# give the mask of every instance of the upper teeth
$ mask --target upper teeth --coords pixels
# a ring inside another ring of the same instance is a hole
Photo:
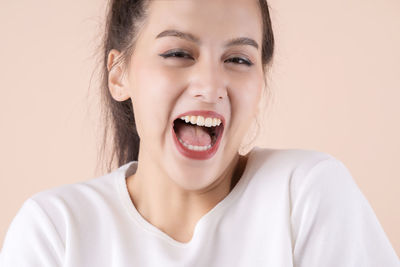
[[[213,118],[207,117],[209,118],[205,118],[202,116],[184,116],[179,119],[183,120],[188,123],[189,122],[192,124],[196,124],[199,126],[213,127],[218,126],[221,124],[221,120],[218,118]]]

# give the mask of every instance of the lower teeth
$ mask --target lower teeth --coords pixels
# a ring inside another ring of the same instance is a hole
[[[198,151],[204,151],[210,149],[212,145],[211,144],[207,146],[197,146],[189,145],[185,143],[184,142],[184,141],[179,138],[178,139],[182,145],[189,149],[189,150]]]

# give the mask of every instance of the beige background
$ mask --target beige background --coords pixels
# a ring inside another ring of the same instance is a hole
[[[257,144],[264,147],[312,149],[329,153],[345,163],[362,191],[369,201],[396,251],[400,255],[400,181],[399,156],[400,146],[400,0],[341,0],[331,1],[309,0],[297,1],[270,0],[276,40],[276,56],[269,80],[273,96],[265,121],[265,129]],[[60,185],[89,179],[101,174],[96,165],[99,130],[97,125],[98,99],[94,68],[96,64],[95,51],[101,32],[105,0],[33,1],[0,1],[0,83],[0,163],[0,246],[11,220],[25,199],[37,192]]]

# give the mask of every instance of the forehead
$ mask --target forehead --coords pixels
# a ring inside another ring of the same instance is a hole
[[[216,40],[225,40],[230,38],[243,37],[248,37],[254,39],[260,43],[262,38],[262,20],[258,0],[151,0],[149,8],[146,26],[144,30],[155,38],[160,32],[166,29],[176,29],[185,32],[189,32],[199,39],[202,43],[213,42]]]

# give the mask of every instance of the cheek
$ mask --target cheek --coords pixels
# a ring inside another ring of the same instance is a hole
[[[141,138],[146,138],[146,136],[157,136],[169,129],[169,125],[173,108],[179,95],[179,88],[181,88],[181,84],[180,80],[182,76],[172,71],[168,71],[167,69],[153,66],[146,66],[142,65],[132,76],[131,74],[130,82],[132,93],[132,101],[134,108],[136,122],[139,134]]]
[[[235,96],[237,109],[238,114],[240,118],[252,116],[256,112],[259,101],[260,100],[263,87],[263,79],[256,75],[251,75],[238,82],[235,86],[234,92]]]
[[[238,80],[234,87],[232,87],[232,119],[233,117],[232,126],[232,131],[231,129],[232,138],[240,142],[253,123],[257,110],[263,88],[263,79],[256,75],[252,76],[243,77],[239,83]]]
[[[134,74],[132,83],[134,84],[135,91],[134,93],[138,95],[144,99],[152,99],[152,103],[160,103],[155,101],[165,102],[165,100],[170,101],[168,100],[172,98],[179,93],[179,88],[182,88],[184,81],[184,76],[183,72],[170,67],[162,66],[160,64],[152,63],[142,64]]]

